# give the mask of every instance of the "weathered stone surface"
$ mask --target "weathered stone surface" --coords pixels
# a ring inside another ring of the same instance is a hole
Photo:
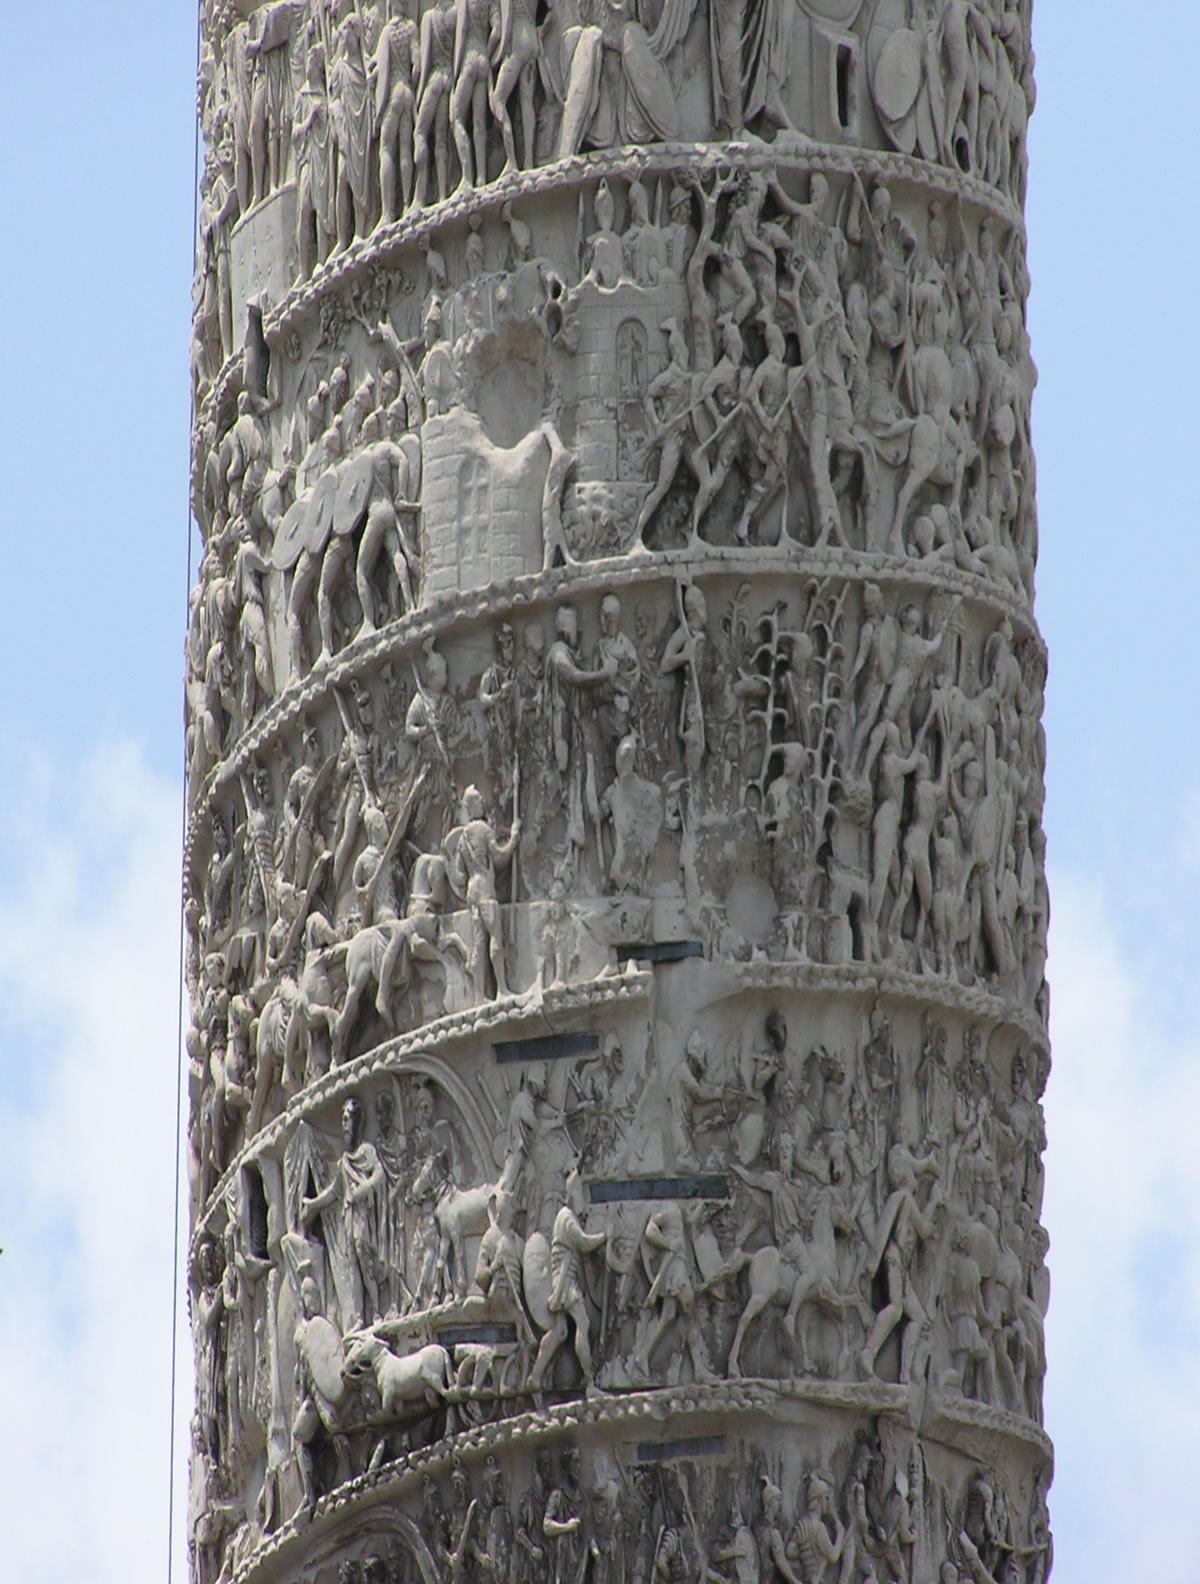
[[[442,0],[411,15],[393,0],[206,4],[199,104],[207,151],[196,282],[194,508],[206,544],[187,637],[193,1320],[198,1382],[190,1537],[197,1580],[637,1584],[707,1576],[739,1584],[1045,1580],[1051,1448],[1040,1426],[1046,1277],[1039,1098],[1048,1075],[1041,644],[1031,612],[1037,540],[1021,198],[1032,86],[1028,7],[889,0],[670,0],[646,10]]]

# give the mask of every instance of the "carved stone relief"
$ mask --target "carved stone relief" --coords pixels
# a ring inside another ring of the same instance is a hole
[[[1047,665],[1031,612],[1037,542],[1021,200],[1031,80],[1024,9],[931,0],[744,0],[622,9],[465,0],[219,0],[204,7],[200,107],[207,155],[195,286],[193,505],[205,546],[187,632],[190,1277],[197,1374],[190,1527],[197,1579],[532,1584],[923,1580],[1043,1584],[1050,1446],[1041,1428],[1047,1237],[1040,1226],[1047,1013],[1042,704]]]

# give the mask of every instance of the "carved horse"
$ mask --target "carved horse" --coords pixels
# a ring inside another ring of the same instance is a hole
[[[397,937],[404,927],[402,921],[393,919],[361,929],[347,942],[345,967],[347,983],[346,997],[335,1031],[335,1047],[338,1062],[345,1059],[345,1044],[354,1023],[361,997],[372,982],[377,986],[376,1009],[389,1028],[395,1025],[390,1002],[391,992],[392,964],[388,960],[390,947],[393,963],[402,953],[403,947]]]
[[[504,1184],[503,1180],[472,1187],[460,1187],[450,1176],[440,1155],[433,1155],[423,1163],[412,1184],[411,1196],[414,1201],[434,1199],[434,1215],[440,1238],[439,1259],[444,1269],[451,1251],[454,1257],[453,1276],[455,1294],[461,1299],[467,1295],[468,1281],[465,1240],[468,1236],[481,1235],[488,1227],[488,1201]]]
[[[254,1090],[246,1127],[247,1140],[255,1135],[262,1125],[265,1108],[273,1085],[281,1079],[288,1094],[300,1086],[300,1076],[285,1069],[289,1027],[296,997],[296,984],[289,976],[284,976],[268,999],[256,1023],[255,1032],[256,1061]]]
[[[799,1311],[806,1305],[815,1305],[841,1321],[849,1310],[856,1309],[866,1324],[869,1318],[865,1304],[859,1296],[839,1292],[835,1235],[831,1195],[824,1194],[814,1217],[811,1238],[806,1242],[792,1241],[784,1252],[770,1245],[747,1255],[744,1251],[722,1269],[718,1279],[748,1268],[749,1297],[736,1328],[727,1366],[728,1377],[741,1378],[740,1351],[749,1325],[772,1303],[785,1304],[784,1329],[790,1344],[795,1343]],[[814,1373],[806,1347],[802,1341],[800,1367],[805,1374]]]
[[[909,395],[917,416],[902,419],[881,432],[877,439],[885,459],[906,470],[886,548],[891,553],[904,555],[904,528],[916,494],[928,482],[951,489],[951,505],[960,505],[970,439],[954,412],[955,373],[949,357],[941,346],[927,341],[913,353],[909,372]],[[928,309],[921,320],[925,336],[931,339],[935,332],[930,327]],[[896,451],[888,455],[887,442],[898,442]]]

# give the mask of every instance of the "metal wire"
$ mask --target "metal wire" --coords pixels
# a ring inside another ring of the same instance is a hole
[[[182,1157],[184,971],[186,944],[183,859],[186,849],[188,813],[187,784],[187,756],[184,744],[181,801],[181,882],[179,922],[176,1071],[175,1172],[173,1207],[172,1305],[168,1478],[168,1533],[167,1584],[171,1584],[174,1578],[176,1405],[179,1309],[180,1212]],[[200,165],[200,125],[197,113],[194,126],[192,246],[198,243]],[[186,550],[185,622],[192,581],[192,548],[191,488],[189,475],[185,518]],[[197,0],[194,78],[198,78],[202,27],[200,0]]]

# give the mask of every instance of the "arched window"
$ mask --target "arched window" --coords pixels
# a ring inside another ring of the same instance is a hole
[[[462,586],[472,586],[490,581],[490,528],[491,506],[490,475],[487,463],[482,457],[468,455],[460,464],[458,479],[458,548],[461,571]]]

